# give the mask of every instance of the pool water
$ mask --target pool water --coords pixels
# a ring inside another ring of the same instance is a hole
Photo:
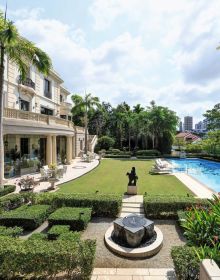
[[[220,192],[220,163],[207,160],[199,159],[169,159],[169,162],[172,163],[173,167],[173,172],[181,172],[186,173],[190,175],[208,187],[212,189],[217,192]]]

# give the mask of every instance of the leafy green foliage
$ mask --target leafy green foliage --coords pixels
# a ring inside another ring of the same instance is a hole
[[[220,129],[220,103],[219,103],[215,105],[213,109],[209,110],[208,109],[204,115],[206,117],[208,125],[208,129],[214,130],[219,129]]]
[[[15,191],[16,187],[15,185],[4,185],[2,189],[0,187],[0,197]]]
[[[69,225],[71,229],[71,230],[75,230],[79,231],[85,229],[87,225],[91,218],[91,209],[89,208],[81,208],[67,207],[63,207],[58,209],[50,215],[48,219],[49,225],[49,226],[56,225]]]
[[[31,230],[36,228],[37,227],[44,221],[45,221],[49,214],[52,208],[48,205],[38,205],[30,206],[24,205],[16,209],[7,212],[3,212],[0,216],[0,225],[9,226],[19,226],[27,230]]]
[[[59,273],[64,273],[66,279],[75,279],[78,277],[83,280],[85,279],[89,279],[92,271],[95,252],[95,241],[89,240],[82,241],[77,238],[74,239],[72,234],[72,238],[62,239],[58,239],[54,241],[41,240],[40,238],[24,240],[0,236],[0,276],[4,279],[18,279],[24,275],[28,278],[32,277],[33,279],[37,279],[41,277],[41,279],[52,279]]]
[[[184,234],[188,241],[189,245],[200,246],[204,246],[206,245],[212,248],[215,243],[220,241],[220,198],[214,195],[214,200],[209,200],[209,207],[205,207],[197,206],[193,208],[186,212],[186,218],[181,224],[184,229]]]
[[[0,214],[1,212],[2,211],[8,211],[12,209],[14,209],[26,203],[32,198],[33,194],[34,193],[25,193],[21,194],[11,194],[4,197],[0,197]]]
[[[174,263],[175,271],[176,274],[178,279],[183,280],[198,280],[199,278],[199,265],[200,261],[193,247],[183,246],[176,246],[172,248],[171,253],[172,258]]]
[[[103,136],[99,138],[98,141],[97,146],[99,147],[99,151],[101,149],[109,150],[114,145],[115,141],[114,139],[108,136]]]
[[[34,233],[27,239],[30,240],[47,240],[47,234],[43,233]]]
[[[209,246],[205,245],[203,247],[195,248],[195,252],[196,252],[198,257],[200,260],[200,261],[204,259],[211,259],[215,261],[220,268],[220,242],[215,242],[211,248]]]
[[[10,227],[0,226],[0,236],[8,236],[15,237],[20,235],[23,231],[24,230],[20,227]]]
[[[68,233],[70,230],[70,226],[68,225],[54,225],[54,227],[53,225],[47,233],[48,235],[48,239],[53,240],[57,239],[59,235],[60,236],[61,234]]]
[[[138,150],[136,153],[137,156],[158,156],[162,154],[157,150]]]
[[[145,195],[144,198],[144,205],[145,213],[147,217],[156,218],[177,218],[177,211],[181,210],[185,210],[193,205],[197,205],[198,203],[202,205],[206,205],[208,204],[207,200],[197,199],[191,196],[173,196],[169,195],[165,196],[157,196]]]
[[[69,207],[87,207],[92,209],[92,214],[97,216],[114,217],[119,213],[121,205],[121,195],[109,195],[89,194],[81,193],[83,194],[59,193],[45,193],[43,194],[36,194],[33,201],[36,204],[47,204],[51,205],[53,209],[59,208],[64,206]]]

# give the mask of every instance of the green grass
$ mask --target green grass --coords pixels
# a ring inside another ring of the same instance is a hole
[[[126,191],[128,180],[126,173],[131,170],[132,166],[136,166],[136,172],[139,178],[137,182],[138,190],[138,194],[143,194],[146,192],[149,194],[158,195],[156,194],[165,195],[186,195],[187,193],[192,194],[189,189],[174,176],[164,175],[150,175],[149,172],[154,162],[153,160],[133,160],[107,159],[103,159],[101,163],[96,169],[85,175],[77,179],[64,184],[60,186],[59,192],[66,193],[94,193],[98,190],[100,194],[106,193],[115,194],[122,194]]]

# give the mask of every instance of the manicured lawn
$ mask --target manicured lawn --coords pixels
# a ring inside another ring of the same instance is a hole
[[[150,175],[149,171],[154,162],[153,160],[143,160],[145,161],[137,160],[131,160],[107,159],[103,159],[100,164],[96,169],[85,175],[77,179],[64,184],[60,186],[59,192],[68,193],[94,193],[98,190],[100,194],[103,193],[111,193],[113,194],[118,193],[122,194],[126,191],[128,180],[126,173],[131,170],[132,166],[136,166],[136,172],[139,178],[137,182],[138,190],[138,194],[144,194],[146,191],[148,194],[177,195],[186,195],[187,193],[191,194],[190,190],[179,181],[175,176],[163,175]]]

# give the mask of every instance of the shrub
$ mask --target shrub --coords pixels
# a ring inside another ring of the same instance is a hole
[[[75,230],[79,231],[85,229],[87,225],[91,218],[91,209],[89,208],[76,208],[68,207],[64,207],[58,209],[48,217],[49,226],[56,225],[69,225],[71,229],[71,230]]]
[[[114,139],[108,136],[103,136],[99,138],[98,141],[97,146],[98,144],[99,150],[102,149],[109,150],[109,148],[110,148],[114,145],[115,141]]]
[[[202,261],[204,259],[211,259],[215,261],[220,268],[220,242],[216,242],[212,248],[206,245],[202,247],[196,248],[195,249],[195,250],[200,261]]]
[[[198,280],[199,278],[199,265],[200,261],[193,247],[183,246],[176,246],[172,248],[171,253],[172,258],[174,263],[175,271],[176,274],[178,279],[183,280]]]
[[[0,188],[0,197],[6,195],[7,194],[15,191],[16,187],[15,185],[4,185],[3,188]]]
[[[47,240],[47,234],[43,233],[34,233],[27,239],[30,240]]]
[[[32,230],[38,227],[48,216],[50,212],[50,206],[48,205],[38,205],[30,206],[24,205],[16,209],[7,212],[3,212],[0,216],[0,225],[9,226],[20,226],[27,230]]]
[[[52,226],[48,232],[48,239],[53,240],[57,239],[61,234],[68,233],[70,230],[70,226],[68,225],[55,225],[53,226]]]
[[[185,231],[184,233],[190,245],[199,246],[204,246],[206,245],[212,248],[215,243],[220,241],[220,198],[214,195],[212,200],[208,200],[209,205],[206,207],[197,206],[190,209],[186,212],[186,216],[185,220],[181,222],[181,224]]]
[[[65,279],[76,279],[76,275],[80,279],[90,279],[90,275],[92,271],[95,252],[95,241],[89,240],[81,241],[79,240],[75,241],[67,239],[67,240],[60,239],[53,241],[49,241],[37,239],[33,240],[34,239],[23,240],[7,237],[0,236],[0,276],[4,279],[17,279],[21,278],[25,275],[26,278],[37,279],[54,279],[55,275],[60,273],[64,274]]]
[[[149,217],[158,219],[163,218],[177,218],[177,211],[181,210],[185,210],[193,205],[198,205],[196,204],[204,205],[208,205],[208,204],[207,200],[203,199],[195,199],[194,197],[190,196],[153,196],[145,195],[144,198],[144,206],[145,214]]]
[[[4,211],[8,211],[16,208],[19,207],[25,203],[27,203],[32,198],[34,194],[32,193],[25,193],[21,194],[11,194],[0,198],[0,212],[4,210]]]
[[[138,150],[137,152],[136,150],[136,155],[139,156],[159,156],[162,154],[157,150]]]
[[[24,230],[20,227],[10,227],[0,226],[0,236],[7,236],[16,237],[20,235],[23,231]]]
[[[131,156],[130,155],[122,154],[113,155],[111,154],[107,154],[103,157],[108,158],[130,158]]]
[[[96,216],[116,217],[120,210],[121,206],[121,195],[115,195],[83,194],[75,194],[55,193],[45,193],[41,194],[35,194],[33,201],[36,204],[47,204],[51,205],[53,209],[59,208],[64,206],[69,207],[85,207],[92,208],[92,214]]]

